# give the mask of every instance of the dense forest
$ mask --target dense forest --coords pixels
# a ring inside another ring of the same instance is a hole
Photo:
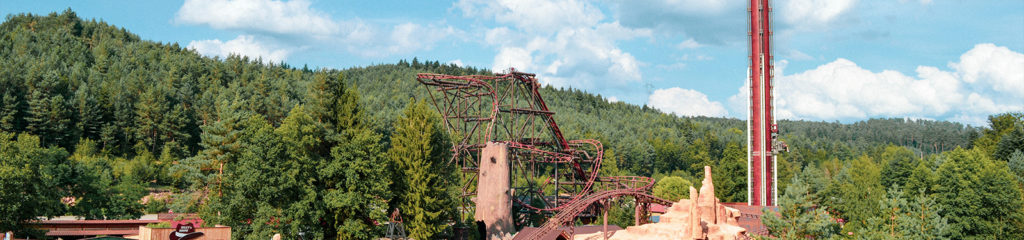
[[[313,69],[243,57],[209,58],[175,44],[146,41],[126,30],[95,20],[82,20],[69,10],[44,16],[25,14],[10,16],[0,25],[0,230],[15,230],[20,235],[39,235],[26,225],[38,216],[76,215],[89,219],[125,219],[156,212],[196,212],[211,224],[232,225],[235,239],[266,238],[275,233],[319,239],[369,239],[384,235],[381,225],[393,208],[400,208],[410,234],[417,239],[444,238],[452,234],[451,221],[457,213],[455,171],[445,164],[450,143],[434,108],[424,100],[428,91],[415,80],[415,73],[489,74],[487,70],[413,58],[395,63],[343,69]],[[852,123],[796,121],[780,121],[781,137],[792,150],[779,157],[780,213],[764,219],[776,238],[842,237],[934,239],[1003,238],[1024,232],[1024,113],[1007,113],[990,117],[990,126],[978,128],[941,120],[874,119]],[[717,196],[727,203],[746,200],[746,139],[743,120],[701,117],[678,117],[652,108],[616,102],[576,89],[558,89],[547,86],[541,92],[568,139],[598,138],[607,147],[602,174],[654,176],[658,181],[655,193],[668,198],[686,197],[673,189],[700,183],[702,166],[713,166]],[[609,221],[622,225],[633,221],[629,200],[620,200]]]

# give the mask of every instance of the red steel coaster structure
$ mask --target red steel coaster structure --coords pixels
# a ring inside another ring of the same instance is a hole
[[[462,192],[461,211],[464,220],[475,208],[473,198],[479,187],[477,183],[482,150],[488,142],[505,144],[509,150],[510,192],[516,225],[523,227],[531,216],[549,217],[543,227],[533,234],[544,234],[563,225],[571,226],[579,216],[591,221],[602,209],[606,213],[608,199],[625,196],[636,198],[636,224],[643,222],[648,213],[647,208],[650,203],[671,203],[649,194],[655,180],[647,177],[633,176],[618,177],[598,176],[603,154],[603,146],[598,140],[566,140],[553,117],[555,112],[549,110],[539,91],[540,85],[534,74],[520,72],[510,68],[507,73],[496,75],[478,75],[458,76],[428,73],[417,74],[417,80],[429,88],[431,101],[442,117],[444,125],[451,135],[453,156],[448,162],[462,170]]]

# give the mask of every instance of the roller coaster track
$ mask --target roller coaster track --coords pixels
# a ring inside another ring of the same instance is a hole
[[[629,176],[612,177],[598,176],[603,157],[603,145],[598,140],[566,140],[552,116],[556,113],[549,110],[540,93],[540,85],[534,74],[518,72],[511,68],[507,73],[499,75],[478,75],[458,76],[428,73],[417,74],[417,81],[430,88],[430,99],[442,117],[444,126],[450,133],[453,141],[452,156],[448,163],[461,167],[464,179],[462,209],[471,209],[475,207],[471,199],[479,186],[476,185],[481,149],[489,142],[505,143],[509,150],[512,197],[515,206],[530,210],[534,213],[555,213],[537,233],[546,233],[574,220],[578,216],[600,201],[624,196],[630,196],[636,198],[639,209],[652,203],[670,203],[648,194],[655,180],[647,177]]]
[[[655,203],[665,205],[671,205],[671,201],[659,198],[649,194],[649,191],[654,182],[652,178],[635,176],[625,176],[621,177],[615,177],[601,178],[622,188],[601,191],[590,194],[583,198],[565,205],[557,214],[552,217],[540,228],[523,239],[538,239],[548,233],[564,225],[571,226],[577,215],[581,213],[591,205],[599,202],[603,200],[626,196],[634,197],[637,201],[637,204],[646,204]],[[641,186],[635,186],[640,184],[645,184]]]

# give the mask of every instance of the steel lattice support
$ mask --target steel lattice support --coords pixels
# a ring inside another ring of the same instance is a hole
[[[551,219],[558,219],[555,228],[563,222],[570,222],[581,214],[596,217],[600,210],[596,209],[600,200],[623,196],[634,196],[639,206],[652,202],[667,202],[648,195],[654,179],[643,177],[602,177],[598,175],[603,153],[603,146],[598,140],[566,140],[552,116],[556,113],[549,110],[540,93],[540,85],[534,74],[524,73],[510,69],[508,73],[500,75],[481,75],[459,76],[425,73],[417,74],[417,80],[429,88],[431,100],[443,118],[443,123],[451,135],[453,142],[453,155],[449,163],[461,167],[463,175],[462,212],[465,218],[474,206],[471,200],[477,191],[477,176],[482,148],[490,141],[508,145],[511,181],[511,198],[516,208],[528,213],[554,214]]]

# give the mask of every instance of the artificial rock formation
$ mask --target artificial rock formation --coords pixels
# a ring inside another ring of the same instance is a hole
[[[508,152],[508,146],[502,143],[488,142],[482,150],[479,165],[478,188],[477,192],[475,218],[484,230],[487,236],[500,236],[514,231],[511,215],[512,210],[510,192],[510,178]]]
[[[714,193],[710,167],[705,166],[705,177],[699,192],[691,186],[690,191],[690,199],[682,199],[668,208],[665,214],[661,215],[659,223],[654,223],[628,227],[624,230],[617,231],[610,239],[689,239],[728,240],[739,239],[746,234],[746,230],[737,224],[741,213],[736,209],[726,207],[715,197]]]

